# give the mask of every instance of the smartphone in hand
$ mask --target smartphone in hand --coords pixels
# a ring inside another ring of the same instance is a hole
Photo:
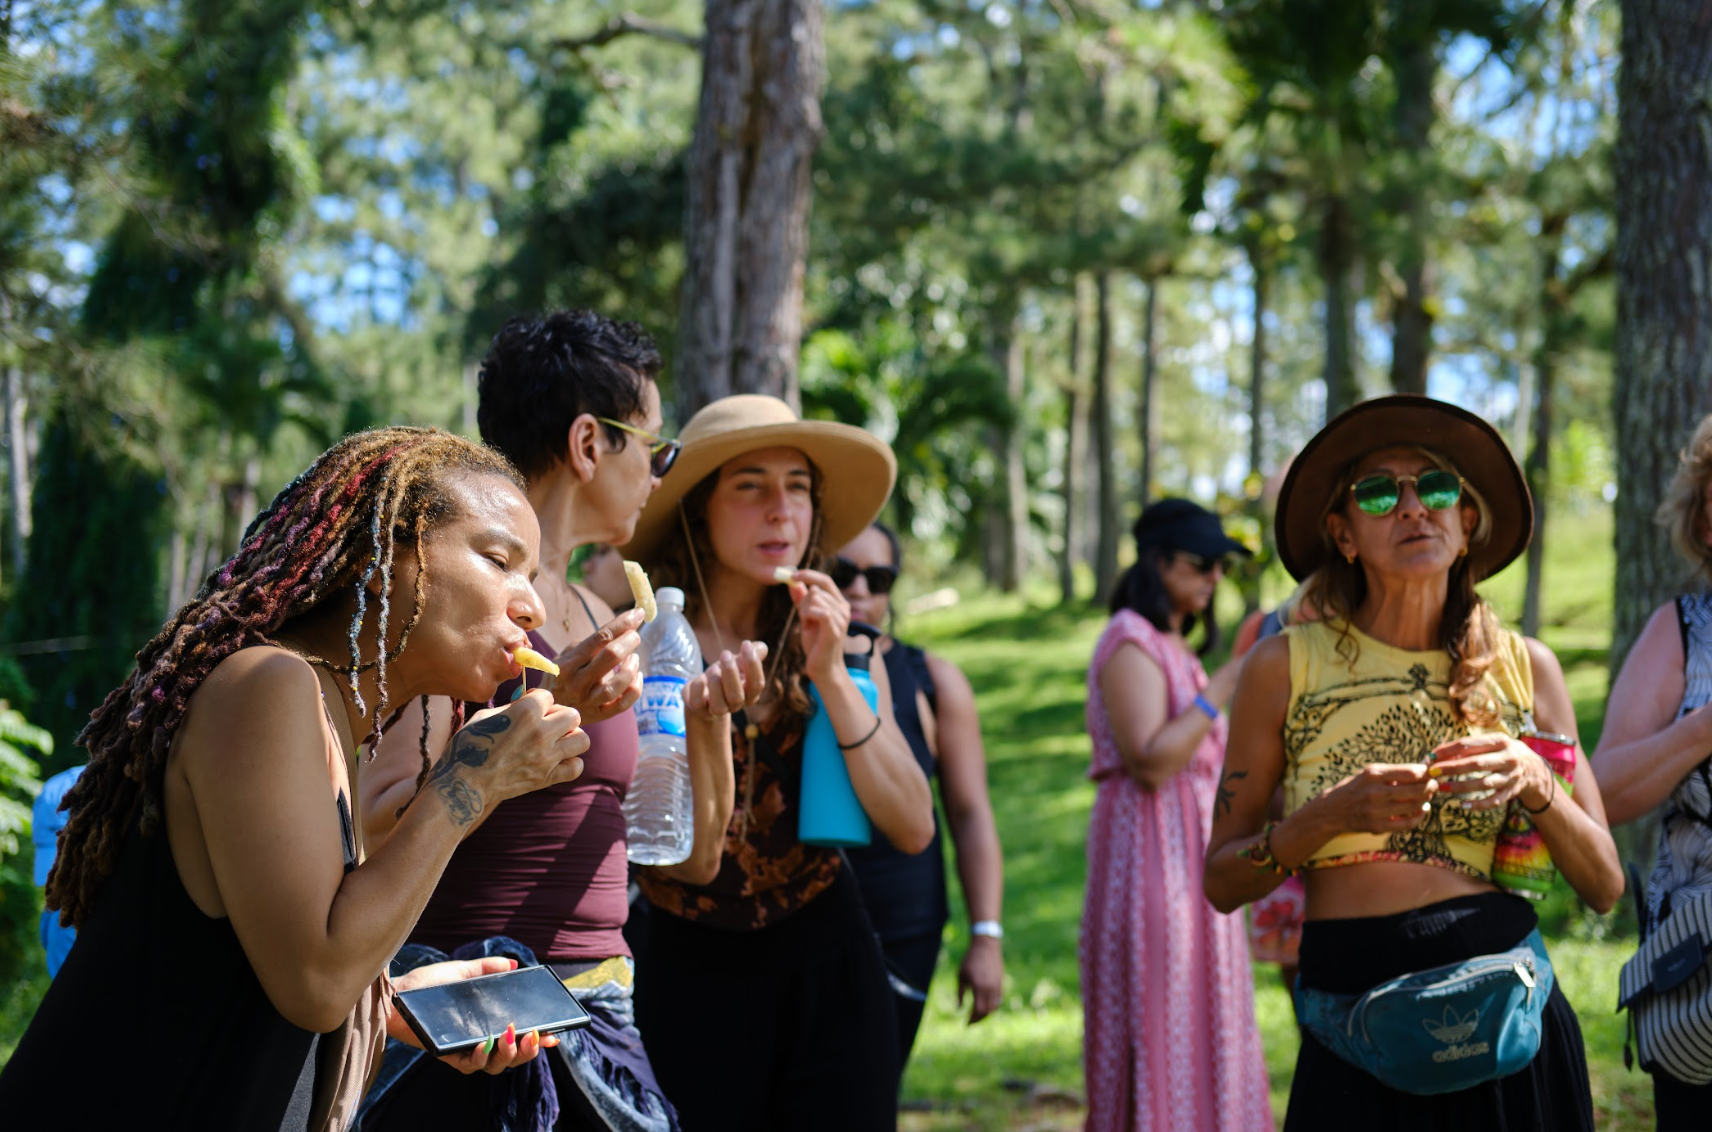
[[[547,966],[537,966],[398,992],[400,1012],[427,1052],[439,1057],[464,1053],[491,1038],[500,1038],[513,1023],[519,1036],[535,1031],[541,1035],[588,1026],[591,1017]]]

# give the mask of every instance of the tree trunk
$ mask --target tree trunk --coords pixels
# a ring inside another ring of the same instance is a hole
[[[168,544],[168,589],[166,607],[169,616],[174,615],[188,600],[189,575],[189,543],[182,526],[175,522],[172,526]]]
[[[819,101],[824,78],[823,8],[819,0],[707,0],[700,105],[690,152],[685,227],[685,262],[677,359],[680,411],[685,418],[706,403],[733,393],[768,393],[799,406],[798,373],[812,158],[823,130]]]
[[[1082,282],[1079,274],[1072,284],[1069,348],[1069,377],[1066,387],[1066,444],[1062,488],[1064,511],[1063,531],[1064,543],[1059,563],[1060,600],[1068,604],[1075,599],[1075,563],[1079,560],[1083,540],[1081,519],[1083,483],[1087,460],[1087,414],[1083,390]]]
[[[1110,299],[1111,273],[1107,271],[1097,275],[1093,419],[1098,467],[1098,521],[1095,558],[1096,600],[1102,604],[1106,601],[1117,576],[1121,506],[1118,495],[1116,458],[1110,374],[1111,310]]]
[[[1417,0],[1391,0],[1393,32],[1399,43],[1391,61],[1397,89],[1393,120],[1401,173],[1393,187],[1392,208],[1401,219],[1401,244],[1397,266],[1403,290],[1396,298],[1392,344],[1391,385],[1396,392],[1426,393],[1433,318],[1429,306],[1428,228],[1430,215],[1426,169],[1430,162],[1429,136],[1435,116],[1433,85],[1437,66],[1434,37],[1427,25],[1432,7]]]
[[[1252,331],[1249,416],[1250,424],[1248,461],[1252,492],[1249,509],[1260,529],[1262,548],[1270,547],[1274,540],[1271,524],[1265,521],[1264,401],[1264,383],[1267,355],[1265,319],[1269,310],[1270,290],[1270,265],[1260,238],[1250,240],[1246,248],[1252,272]],[[1257,571],[1251,579],[1248,570],[1240,571],[1246,616],[1260,608],[1260,579]]]
[[[1325,414],[1328,421],[1357,402],[1359,393],[1354,366],[1352,269],[1355,259],[1353,223],[1346,200],[1340,195],[1331,195],[1322,205],[1317,259],[1324,289],[1323,310],[1325,342],[1324,380],[1326,403]]]
[[[1671,551],[1667,533],[1652,517],[1677,465],[1677,453],[1700,418],[1712,408],[1712,34],[1703,5],[1670,0],[1623,0],[1617,134],[1614,162],[1617,244],[1617,300],[1614,415],[1617,455],[1615,622],[1610,664],[1615,674],[1652,609],[1681,589],[1689,570]]]
[[[1157,293],[1161,279],[1155,277],[1145,280],[1146,296],[1143,315],[1142,336],[1141,408],[1140,415],[1142,452],[1139,480],[1139,498],[1142,509],[1150,502],[1153,494],[1158,443],[1157,376]]]
[[[1555,390],[1555,365],[1560,352],[1564,313],[1558,283],[1565,216],[1542,216],[1541,237],[1543,243],[1540,287],[1541,339],[1533,364],[1534,405],[1519,404],[1518,415],[1531,414],[1531,435],[1524,469],[1535,510],[1534,534],[1527,548],[1522,630],[1525,635],[1536,638],[1540,632],[1544,550],[1547,528],[1550,480],[1549,452],[1553,426],[1553,401]]]
[[[1264,252],[1255,241],[1247,250],[1253,276],[1252,289],[1252,326],[1249,416],[1250,422],[1248,462],[1250,476],[1265,476],[1264,451],[1265,432],[1264,427],[1264,380],[1267,355],[1265,318],[1269,310],[1270,290],[1270,266],[1266,261]],[[1264,498],[1256,495],[1257,504]]]
[[[8,458],[7,469],[12,565],[15,576],[22,576],[26,560],[27,544],[32,532],[31,492],[32,478],[29,439],[25,423],[28,407],[24,376],[16,367],[8,366],[4,368],[5,421]]]
[[[988,580],[1007,593],[1017,592],[1027,567],[1028,490],[1024,450],[1026,427],[1024,416],[1025,386],[1025,352],[1014,298],[993,316],[990,350],[993,362],[1004,376],[1007,400],[1014,414],[1009,428],[991,430],[990,441],[1002,464],[1001,506],[994,508],[988,520],[996,532],[991,544],[994,569],[988,570]]]

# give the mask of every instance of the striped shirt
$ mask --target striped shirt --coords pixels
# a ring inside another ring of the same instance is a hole
[[[1658,839],[1656,860],[1648,888],[1648,924],[1654,927],[1668,917],[1674,902],[1712,892],[1712,755],[1695,766],[1672,791],[1665,805]],[[1676,603],[1684,650],[1684,692],[1678,718],[1712,701],[1712,593],[1678,596]]]

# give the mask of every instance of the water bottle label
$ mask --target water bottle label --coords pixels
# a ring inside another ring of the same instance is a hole
[[[639,735],[664,734],[681,737],[686,735],[684,692],[686,682],[683,678],[670,676],[646,676],[641,700],[636,708]]]

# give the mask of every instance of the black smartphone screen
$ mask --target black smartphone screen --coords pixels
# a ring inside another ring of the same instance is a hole
[[[544,1034],[588,1025],[590,1017],[550,969],[543,965],[400,992],[400,1010],[426,1049],[437,1057],[464,1052],[491,1037],[498,1038],[514,1023],[519,1037],[533,1030]]]

